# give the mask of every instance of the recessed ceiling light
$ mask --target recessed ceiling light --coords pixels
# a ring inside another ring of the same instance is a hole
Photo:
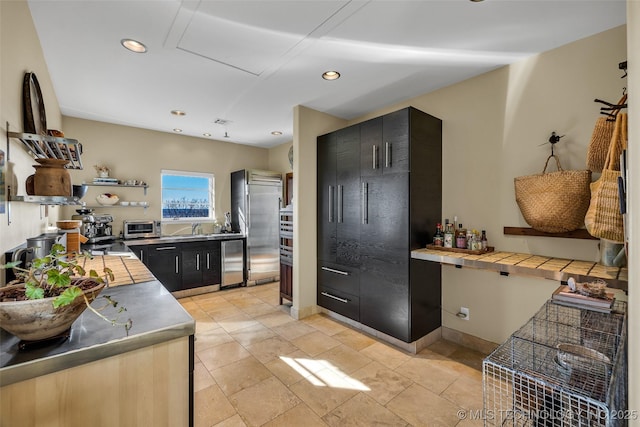
[[[122,46],[131,51],[137,53],[145,53],[147,50],[146,46],[142,43],[132,39],[122,39],[121,42]]]
[[[181,116],[185,116],[186,114],[186,112],[179,110],[172,110],[171,113],[172,115]]]
[[[322,78],[326,80],[335,80],[340,78],[340,73],[336,71],[327,71],[322,74]]]
[[[472,2],[481,2],[485,0],[483,0],[469,0]]]
[[[183,130],[179,128],[174,128],[173,131],[177,133],[181,133]]]
[[[208,137],[212,136],[211,135],[210,133],[203,133],[203,136]]]
[[[282,132],[280,131],[272,131],[271,134],[275,136],[283,135],[282,134]]]

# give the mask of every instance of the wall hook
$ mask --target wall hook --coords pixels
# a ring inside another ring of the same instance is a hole
[[[561,138],[565,136],[566,135],[560,135],[562,136],[557,135],[555,131],[553,131],[548,141],[551,145],[551,154],[553,157],[554,153],[554,148],[555,144],[559,142]]]

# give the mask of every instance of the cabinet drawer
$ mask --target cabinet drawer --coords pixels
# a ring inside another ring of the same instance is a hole
[[[317,299],[320,306],[354,320],[359,321],[359,311],[360,305],[358,297],[347,293],[323,286],[319,286]]]
[[[358,296],[359,294],[359,276],[360,274],[359,269],[351,267],[346,267],[341,265],[319,261],[318,264],[318,284],[321,285],[330,287],[337,290]]]

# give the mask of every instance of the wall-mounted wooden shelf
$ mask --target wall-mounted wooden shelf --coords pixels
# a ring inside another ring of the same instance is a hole
[[[502,232],[506,235],[531,236],[553,237],[566,238],[582,239],[595,240],[599,240],[599,239],[590,235],[586,229],[578,229],[573,231],[560,233],[548,233],[536,230],[531,228],[519,227],[504,227]]]

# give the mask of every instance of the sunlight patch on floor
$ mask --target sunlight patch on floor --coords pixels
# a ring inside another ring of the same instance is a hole
[[[359,381],[352,378],[345,374],[326,360],[318,360],[299,358],[293,358],[281,356],[280,359],[308,381],[315,386],[320,387],[326,387],[348,389],[362,391],[371,391],[368,387]]]

